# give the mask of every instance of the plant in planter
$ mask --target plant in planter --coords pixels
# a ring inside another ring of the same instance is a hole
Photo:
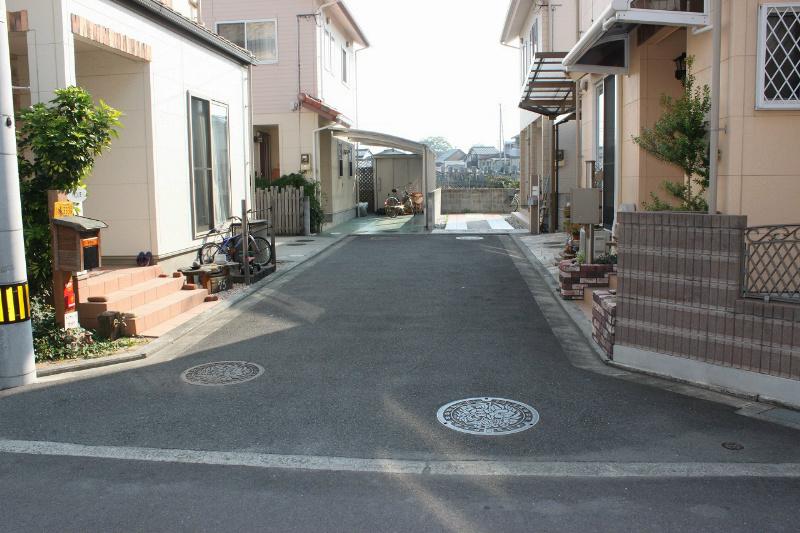
[[[672,198],[671,202],[665,201],[651,192],[651,201],[642,203],[644,208],[651,211],[671,210],[705,212],[709,210],[704,194],[709,184],[709,147],[707,117],[711,107],[710,90],[707,85],[697,86],[695,77],[692,73],[693,57],[686,57],[686,72],[681,96],[677,98],[662,94],[661,104],[664,111],[662,115],[651,128],[645,128],[640,135],[632,137],[635,143],[660,160],[677,166],[683,170],[685,178],[682,182],[664,181],[662,185]]]

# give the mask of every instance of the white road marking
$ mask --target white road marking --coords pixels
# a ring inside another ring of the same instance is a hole
[[[397,460],[234,452],[87,445],[41,441],[0,440],[0,453],[67,457],[207,465],[216,465],[320,471],[471,476],[495,476],[552,478],[575,477],[614,478],[668,478],[745,477],[800,478],[800,463],[643,463],[588,462],[483,461]]]
[[[491,229],[496,230],[510,230],[514,229],[510,224],[503,219],[489,219],[487,221]]]

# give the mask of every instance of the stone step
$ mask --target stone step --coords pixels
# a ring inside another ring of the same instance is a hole
[[[102,298],[106,301],[90,301],[77,303],[79,318],[82,325],[87,328],[97,328],[97,317],[102,313],[108,311],[129,312],[136,308],[155,301],[170,294],[180,291],[184,283],[184,277],[155,277],[128,287],[91,298]]]
[[[125,268],[90,273],[88,278],[78,280],[78,302],[87,302],[90,297],[106,296],[112,293],[144,282],[148,280],[156,278],[163,273],[161,267],[157,265],[152,266]]]
[[[171,319],[186,312],[199,305],[203,304],[208,294],[204,288],[190,290],[180,290],[149,303],[132,309],[125,320],[125,334],[130,336],[141,335],[148,330],[152,330],[160,324],[165,323]]]

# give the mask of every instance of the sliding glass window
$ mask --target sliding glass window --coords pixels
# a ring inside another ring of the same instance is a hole
[[[195,234],[201,234],[224,222],[231,214],[229,136],[229,128],[228,107],[222,104],[193,96],[190,96],[190,117],[192,176],[192,203],[193,225]]]

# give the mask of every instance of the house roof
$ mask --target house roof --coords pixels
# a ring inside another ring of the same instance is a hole
[[[466,156],[463,151],[457,148],[447,150],[438,155],[436,159],[437,162],[443,162],[449,160],[454,156],[460,153],[462,158]]]
[[[414,156],[418,155],[392,148],[387,149],[373,155],[376,157],[399,156]]]
[[[368,158],[373,156],[373,154],[370,149],[366,148],[359,148],[357,151],[357,157],[360,159]]]
[[[471,147],[468,154],[477,155],[493,155],[501,153],[497,148],[489,146],[480,145],[476,145]]]
[[[521,35],[523,25],[534,5],[532,0],[511,0],[506,16],[501,35],[500,42],[504,44],[511,43]]]
[[[347,7],[343,0],[335,0],[336,2],[328,6],[335,14],[337,14],[345,26],[346,30],[354,37],[354,41],[363,47],[366,48],[370,46],[369,42],[350,11]]]
[[[156,0],[114,0],[119,4],[127,8],[138,12],[146,17],[158,20],[162,24],[170,26],[174,30],[185,35],[230,58],[244,65],[251,64],[257,64],[257,60],[253,54],[198,23],[188,18],[164,4]]]

